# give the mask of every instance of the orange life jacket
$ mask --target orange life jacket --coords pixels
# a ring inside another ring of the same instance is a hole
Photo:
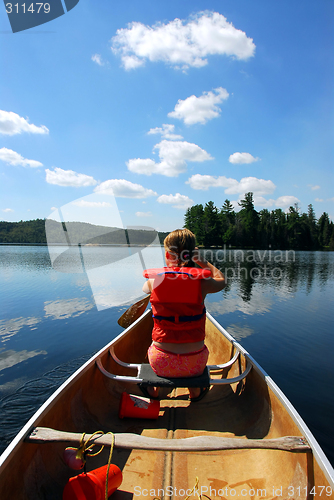
[[[207,269],[203,269],[183,267],[167,267],[159,269],[151,269],[144,271],[143,276],[154,280],[150,301],[151,302],[154,322],[152,337],[153,341],[168,343],[188,343],[202,341],[205,337],[205,310],[201,290],[201,280],[207,278],[211,277],[211,271]]]

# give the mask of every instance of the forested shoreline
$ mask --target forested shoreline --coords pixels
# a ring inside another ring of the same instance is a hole
[[[192,231],[196,236],[198,245],[208,248],[213,246],[217,247],[244,248],[256,249],[329,250],[334,251],[334,225],[325,211],[317,220],[312,204],[308,205],[308,213],[301,213],[297,205],[291,206],[287,213],[280,209],[271,210],[263,209],[258,212],[254,209],[253,192],[245,193],[245,198],[239,202],[240,209],[237,213],[227,198],[219,210],[211,200],[204,205],[200,204],[194,205],[186,210],[184,221],[184,226]],[[54,221],[47,221],[50,241],[50,224],[52,224],[52,243],[61,244],[84,242],[90,244],[117,244],[148,245],[152,243],[156,235],[147,231],[133,230],[125,231],[121,229],[96,226],[87,223],[73,222],[64,224]],[[47,240],[45,227],[46,219],[37,219],[28,221],[12,222],[0,221],[0,244],[32,244],[47,245]],[[161,244],[168,233],[158,232],[159,240]],[[63,229],[68,230],[69,239],[65,239]]]
[[[334,250],[334,225],[325,211],[317,221],[312,204],[308,205],[308,213],[301,213],[297,204],[290,207],[287,213],[280,209],[271,210],[263,209],[258,212],[254,209],[253,192],[245,193],[245,198],[239,202],[240,211],[236,212],[228,198],[219,210],[211,200],[204,205],[198,204],[187,209],[184,221],[184,226],[196,234],[197,244],[205,247],[218,246],[225,246],[233,248],[271,249],[316,250]]]
[[[45,245],[49,244],[64,245],[76,245],[80,243],[94,245],[150,245],[156,240],[157,233],[161,244],[168,233],[131,229],[127,230],[111,227],[101,226],[80,222],[68,222],[62,223],[47,219],[36,219],[36,220],[13,222],[0,221],[0,244],[35,245]],[[47,225],[47,236],[46,233],[46,223]]]

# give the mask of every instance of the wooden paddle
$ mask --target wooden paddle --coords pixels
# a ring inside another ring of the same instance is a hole
[[[118,324],[124,328],[128,327],[143,314],[147,306],[150,299],[150,293],[149,295],[143,299],[142,299],[129,307],[122,315],[118,320]]]
[[[286,436],[270,439],[260,439],[230,438],[208,435],[177,439],[162,439],[127,433],[114,433],[114,445],[116,448],[133,449],[159,450],[164,451],[206,451],[242,449],[268,449],[307,453],[312,451],[305,438],[301,436]],[[25,440],[29,442],[45,443],[56,442],[70,442],[79,443],[82,437],[82,433],[76,433],[60,431],[48,428],[38,427],[32,430]],[[104,434],[102,435],[96,435],[91,443],[107,446],[111,446],[113,439],[111,435]],[[89,439],[91,435],[86,434],[86,438]]]

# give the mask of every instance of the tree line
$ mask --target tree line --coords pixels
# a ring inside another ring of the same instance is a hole
[[[271,210],[264,209],[259,212],[254,209],[253,192],[245,193],[245,198],[239,202],[241,208],[237,213],[227,198],[220,210],[210,201],[204,205],[194,205],[187,209],[184,220],[184,226],[196,234],[197,244],[205,247],[216,246],[229,246],[237,248],[248,248],[267,249],[270,245],[272,249],[317,250],[334,250],[334,225],[325,211],[317,221],[312,204],[308,205],[308,213],[302,213],[297,205],[291,206],[287,213],[280,209]],[[133,244],[149,244],[154,240],[153,236],[144,231],[127,231],[124,237],[124,231],[83,223],[66,223],[68,227],[70,240],[74,243],[79,242],[89,242],[93,244],[125,244],[129,242]],[[45,218],[27,221],[13,222],[0,221],[0,243],[23,244],[47,244],[45,229]],[[62,233],[61,229],[62,223],[53,222],[55,234]],[[168,233],[158,233],[161,244]],[[59,237],[59,243],[63,243],[64,236]],[[58,241],[55,235],[54,241]]]
[[[45,219],[37,219],[35,220],[15,222],[0,221],[0,243],[22,243],[26,244],[30,243],[39,244],[46,244],[45,225]]]
[[[97,245],[149,245],[153,243],[158,235],[161,244],[168,233],[131,229],[127,230],[111,227],[101,226],[80,222],[67,222],[63,223],[48,219],[36,219],[36,220],[13,222],[0,221],[0,244],[39,244],[43,245],[50,244],[68,244],[75,245],[79,243]],[[46,223],[47,224],[48,242],[46,232]]]
[[[238,203],[241,208],[237,213],[227,198],[219,210],[211,200],[204,205],[198,204],[187,209],[184,219],[184,226],[196,234],[197,244],[205,247],[216,246],[228,246],[240,248],[251,248],[266,249],[270,246],[274,249],[317,250],[327,249],[334,250],[334,225],[325,211],[317,221],[312,204],[308,205],[308,213],[301,213],[297,203],[286,212],[281,209],[272,210],[264,209],[258,212],[254,209],[253,192],[247,192],[243,200]]]

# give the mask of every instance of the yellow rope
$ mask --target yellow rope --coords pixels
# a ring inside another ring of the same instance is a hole
[[[91,450],[98,444],[91,444],[88,446],[93,437],[97,435],[104,435],[104,431],[95,431],[85,442],[85,433],[83,433],[77,450],[76,457],[81,459],[84,455],[87,456],[94,457],[101,453],[104,448],[104,445],[101,445],[101,448],[95,453],[86,453]],[[112,432],[107,432],[106,434],[112,434],[112,441],[110,449],[106,477],[105,500],[108,500],[108,480],[109,472],[114,445],[114,435]]]
[[[84,432],[82,435],[77,451],[76,458],[80,458],[84,456],[92,456],[90,457],[96,456],[100,453],[101,453],[104,448],[104,445],[101,445],[101,448],[95,453],[88,453],[88,451],[91,451],[96,444],[94,443],[89,445],[89,443],[95,435],[102,435],[105,433],[102,431],[96,431],[85,441],[84,439],[86,434]]]
[[[201,499],[201,497],[198,492],[198,487],[199,479],[200,478],[196,477],[196,481],[195,484],[190,493],[185,499],[186,500],[188,500],[191,496],[193,493],[193,492],[197,494],[198,498]]]
[[[113,454],[114,442],[114,435],[111,431],[107,433],[112,435],[112,441],[110,449],[107,471],[106,476],[106,483],[105,496],[105,500],[108,500],[108,486],[109,470],[111,462],[112,454]]]
[[[95,453],[87,453],[87,451],[92,450],[96,444],[92,444],[88,446],[89,443],[93,437],[99,434],[104,435],[104,431],[95,431],[86,441],[84,440],[85,434],[84,432],[82,436],[78,447],[77,456],[80,452],[80,455],[86,454],[86,455],[91,457],[96,456],[101,453],[104,448],[104,445],[102,445],[99,451]],[[108,500],[108,484],[109,472],[114,445],[115,438],[113,432],[107,432],[106,434],[112,434],[112,439],[108,461],[108,465],[106,475],[105,500]],[[202,500],[202,496],[206,497],[210,500],[211,499],[207,495],[200,495],[198,491],[199,479],[197,476],[196,478],[195,484],[190,493],[184,500],[188,500],[194,494],[196,494],[199,500]],[[158,497],[154,497],[154,500],[162,500]]]
[[[192,495],[192,494],[196,494],[199,500],[201,500],[203,496],[211,500],[207,495],[200,495],[198,491],[199,478],[197,476],[196,479],[195,484],[190,493],[184,500],[188,500]],[[162,500],[158,497],[154,497],[154,499],[152,500]],[[107,498],[105,499],[107,500]]]

